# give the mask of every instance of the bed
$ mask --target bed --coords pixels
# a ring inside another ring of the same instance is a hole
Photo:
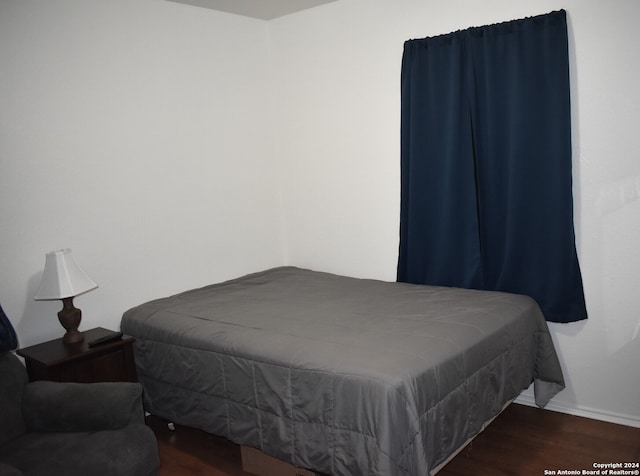
[[[261,451],[294,465],[330,475],[432,475],[533,381],[537,406],[543,407],[564,386],[563,375],[544,319],[536,303],[529,297],[512,294],[359,279],[292,267],[279,267],[142,304],[124,313],[120,329],[136,338],[134,349],[139,380],[144,388],[146,410],[178,424],[199,428]]]

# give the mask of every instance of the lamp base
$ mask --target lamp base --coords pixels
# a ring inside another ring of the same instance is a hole
[[[77,309],[73,304],[73,297],[62,298],[63,308],[58,314],[59,321],[66,330],[67,331],[63,337],[63,344],[75,344],[84,341],[84,336],[82,332],[78,331],[78,327],[81,321],[81,310]]]
[[[84,339],[84,335],[82,332],[76,330],[76,331],[67,331],[63,337],[63,343],[66,344],[74,344],[82,342]]]

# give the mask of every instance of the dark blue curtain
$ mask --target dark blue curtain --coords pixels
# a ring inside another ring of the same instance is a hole
[[[17,348],[17,337],[14,329],[11,323],[0,305],[0,353],[9,351],[13,350]]]
[[[548,321],[569,322],[587,318],[582,282],[575,246],[573,220],[570,93],[566,12],[562,10],[544,15],[417,40],[406,41],[404,49],[401,82],[401,211],[398,281],[501,291],[531,295],[538,303]]]

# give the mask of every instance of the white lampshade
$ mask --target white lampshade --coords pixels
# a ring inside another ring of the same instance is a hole
[[[98,287],[96,283],[90,279],[88,275],[76,264],[71,255],[71,249],[66,249],[48,252],[46,255],[45,266],[39,289],[34,299],[37,300],[56,300],[79,295],[92,290]]]

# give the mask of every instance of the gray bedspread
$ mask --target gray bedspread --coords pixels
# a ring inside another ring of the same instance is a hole
[[[333,475],[427,475],[474,435],[511,400],[535,380],[536,402],[543,407],[565,384],[545,320],[535,302],[528,297],[503,293],[423,286],[351,278],[284,266],[150,302],[127,311],[122,318],[122,331],[135,337],[135,358],[148,412],[228,438],[236,443],[251,446],[298,466]]]

